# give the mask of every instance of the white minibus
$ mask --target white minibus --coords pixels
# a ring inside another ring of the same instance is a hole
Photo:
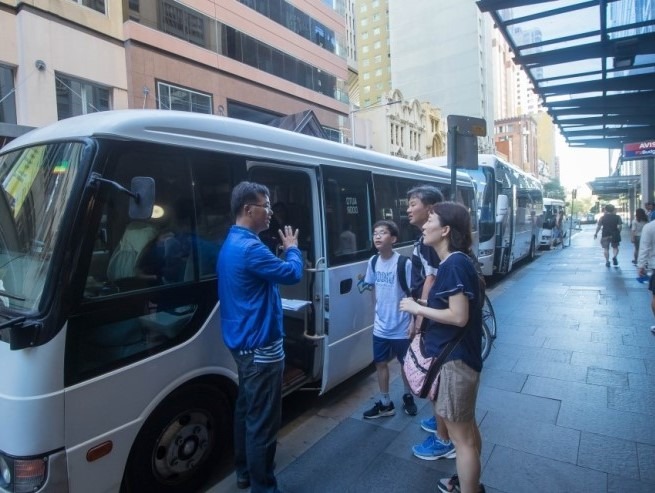
[[[373,296],[363,283],[367,262],[372,253],[371,228],[376,219],[393,219],[402,230],[398,247],[406,253],[419,233],[408,225],[406,191],[419,184],[434,184],[450,199],[450,172],[410,161],[257,124],[227,118],[173,111],[129,110],[98,113],[67,119],[19,137],[0,151],[0,371],[0,490],[14,492],[195,492],[230,449],[232,410],[238,384],[233,359],[222,343],[215,262],[230,224],[230,193],[235,184],[245,179],[268,185],[272,206],[283,204],[287,223],[300,229],[299,245],[307,267],[299,284],[280,287],[285,309],[285,394],[302,387],[325,392],[372,363]],[[475,194],[470,177],[459,174],[456,199],[475,212]],[[261,238],[275,250],[270,234]]]

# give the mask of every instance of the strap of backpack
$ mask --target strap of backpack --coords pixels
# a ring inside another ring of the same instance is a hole
[[[400,287],[407,297],[411,297],[411,293],[408,285],[408,281],[406,275],[406,265],[409,260],[408,256],[400,255],[397,264],[397,277]]]

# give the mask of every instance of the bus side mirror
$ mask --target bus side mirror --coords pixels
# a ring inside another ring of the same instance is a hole
[[[507,216],[509,207],[509,201],[508,196],[503,194],[499,194],[497,198],[496,211],[496,223],[502,222],[505,217]]]
[[[155,180],[151,177],[137,177],[132,177],[131,186],[131,196],[129,206],[129,218],[136,220],[145,220],[151,218],[153,211],[155,195]]]

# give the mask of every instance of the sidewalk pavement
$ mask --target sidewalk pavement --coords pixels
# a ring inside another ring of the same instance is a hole
[[[535,261],[522,265],[488,291],[498,319],[498,336],[482,371],[476,414],[483,439],[482,478],[488,492],[571,492],[655,492],[655,337],[648,328],[654,323],[647,284],[637,283],[628,231],[624,231],[618,266],[606,268],[599,241],[593,239],[594,224],[573,235],[571,246],[542,253]],[[397,364],[393,366],[391,392],[398,411],[394,417],[364,420],[361,413],[372,405],[377,395],[377,384],[374,373],[346,385],[348,393],[339,388],[320,398],[320,403],[284,427],[280,432],[277,460],[280,489],[285,493],[437,492],[436,481],[455,472],[455,460],[424,461],[412,456],[410,447],[428,436],[420,429],[419,422],[431,413],[427,401],[417,400],[419,414],[413,418],[402,413],[402,385]],[[208,493],[237,493],[234,474],[229,475]]]

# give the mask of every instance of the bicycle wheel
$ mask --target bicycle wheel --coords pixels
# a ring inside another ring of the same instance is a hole
[[[486,359],[490,352],[492,343],[492,340],[489,329],[487,325],[483,319],[482,325],[481,355],[483,361]]]
[[[491,303],[487,295],[485,294],[484,300],[482,308],[482,319],[484,324],[486,324],[492,340],[496,338],[496,322],[495,313]]]

